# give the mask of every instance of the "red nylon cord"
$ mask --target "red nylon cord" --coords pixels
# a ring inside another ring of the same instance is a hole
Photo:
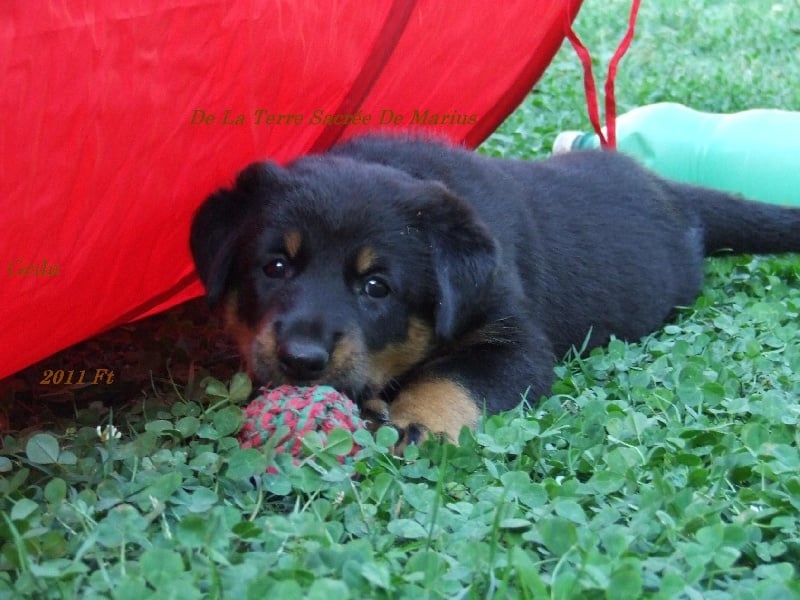
[[[635,31],[635,24],[641,0],[633,0],[629,17],[628,29],[610,61],[605,86],[605,101],[606,135],[603,134],[599,113],[597,90],[593,75],[590,54],[573,29],[571,24],[568,20],[565,33],[582,63],[584,74],[584,87],[589,118],[603,148],[616,149],[616,104],[614,82],[617,72],[619,63],[631,44]]]
[[[602,131],[600,120],[596,86],[593,76],[590,53],[580,40],[570,24],[568,24],[566,34],[582,64],[584,73],[584,88],[589,118],[594,129],[600,139],[602,147],[607,147],[607,141]]]

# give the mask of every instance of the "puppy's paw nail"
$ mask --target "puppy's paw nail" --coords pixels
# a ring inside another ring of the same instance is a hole
[[[411,444],[420,444],[431,435],[429,429],[423,425],[418,423],[411,423],[404,427],[400,427],[396,425],[392,425],[398,432],[399,438],[393,449],[394,454],[402,457],[405,447]]]
[[[368,430],[374,433],[382,426],[390,424],[390,420],[389,411],[387,403],[381,400],[369,400],[361,408],[361,415],[365,422]]]
[[[429,431],[427,427],[417,423],[410,423],[406,429],[404,438],[408,444],[418,444],[424,441],[428,437]]]

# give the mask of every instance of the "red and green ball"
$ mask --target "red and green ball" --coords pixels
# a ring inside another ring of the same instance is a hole
[[[242,448],[256,448],[261,446],[280,429],[287,428],[275,448],[278,453],[287,452],[296,458],[303,455],[302,439],[308,432],[316,431],[326,435],[334,429],[343,429],[354,432],[365,427],[363,420],[359,417],[358,408],[348,397],[327,386],[315,386],[303,387],[284,385],[271,389],[266,389],[244,409],[245,421],[239,433],[239,441]],[[360,448],[355,443],[350,455],[355,454]]]

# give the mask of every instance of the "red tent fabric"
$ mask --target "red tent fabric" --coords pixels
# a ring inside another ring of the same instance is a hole
[[[552,59],[578,9],[580,1],[512,0],[498,4],[481,1],[399,0],[374,2],[309,0],[147,0],[40,3],[23,0],[0,2],[0,251],[0,377],[6,376],[70,345],[112,327],[155,313],[202,294],[188,251],[188,229],[193,212],[207,194],[229,181],[244,164],[266,156],[283,162],[302,153],[325,149],[338,139],[382,126],[434,131],[475,147],[518,105]]]

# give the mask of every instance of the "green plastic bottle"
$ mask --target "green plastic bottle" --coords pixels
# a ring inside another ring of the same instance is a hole
[[[637,108],[617,118],[617,148],[621,151],[632,156],[657,173],[676,180],[738,193],[752,199],[779,204],[800,206],[800,113],[773,109],[756,109],[730,114],[712,114],[697,111],[676,103],[660,103]],[[568,131],[558,135],[553,146],[553,154],[600,147],[598,135],[591,133]]]

